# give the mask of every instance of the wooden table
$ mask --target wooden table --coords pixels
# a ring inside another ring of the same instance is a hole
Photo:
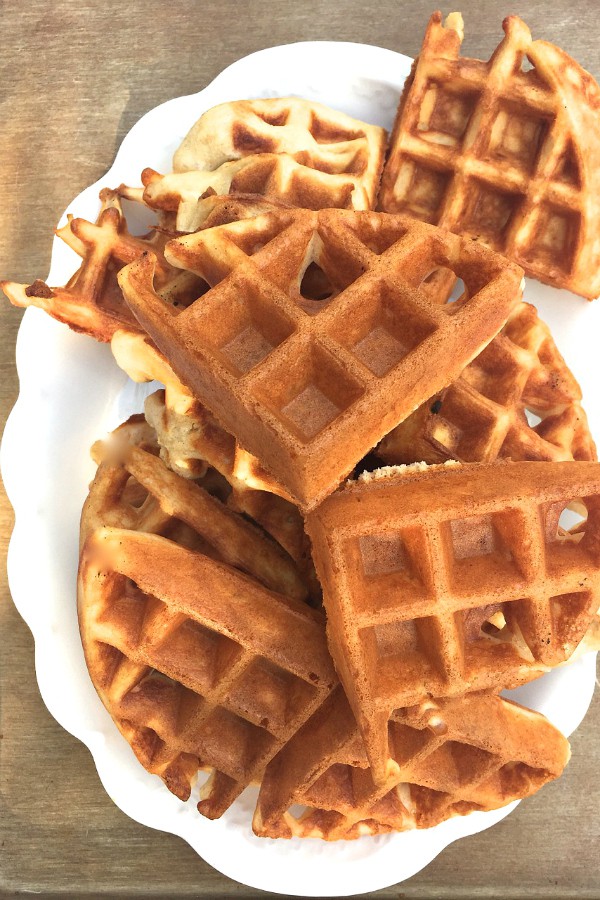
[[[26,282],[47,275],[53,227],[70,200],[107,170],[123,137],[143,113],[167,99],[199,90],[229,63],[259,48],[301,40],[328,39],[369,43],[415,55],[431,8],[402,0],[315,2],[236,3],[231,0],[132,0],[128,3],[31,0],[28,4],[4,3],[0,16],[3,44],[0,84],[2,110],[0,276]],[[2,689],[0,735],[0,895],[9,896],[24,889],[48,897],[252,897],[262,893],[239,886],[211,869],[179,838],[147,829],[126,818],[103,792],[88,750],[58,726],[43,705],[34,676],[34,649],[30,633],[13,606],[2,575],[0,680]],[[412,880],[376,894],[382,898],[464,897],[509,898],[600,897],[598,854],[600,846],[597,776],[600,766],[600,696],[598,692],[585,722],[573,738],[573,758],[565,775],[493,829],[455,844]],[[598,4],[592,0],[521,3],[520,11],[534,32],[566,49],[598,78]],[[467,27],[465,52],[486,57],[497,43],[502,15],[512,10],[490,0],[466,0],[461,4]],[[0,398],[3,422],[18,394],[13,351],[21,313],[1,303]],[[2,548],[6,550],[13,514],[3,494],[0,507]]]

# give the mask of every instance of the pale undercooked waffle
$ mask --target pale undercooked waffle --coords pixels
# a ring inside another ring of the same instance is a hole
[[[377,455],[390,465],[418,462],[437,463],[451,458],[466,462],[491,462],[500,456],[516,460],[596,460],[596,450],[581,403],[581,390],[558,350],[547,326],[540,320],[534,307],[522,302],[515,308],[502,331],[464,371],[454,383],[430,399],[385,437],[376,450]]]
[[[597,198],[600,192],[600,90],[594,79],[563,51],[544,41],[533,41],[526,25],[516,15],[504,19],[505,36],[488,63],[459,56],[464,31],[461,15],[454,12],[443,25],[439,11],[431,17],[420,54],[405,85],[390,143],[389,155],[383,174],[378,207],[389,212],[404,212],[484,242],[522,266],[526,273],[542,281],[594,299],[600,292],[600,220]]]
[[[480,690],[496,691],[516,686],[567,660],[581,641],[600,606],[600,464],[592,462],[513,462],[487,465],[450,463],[430,468],[422,464],[404,469],[383,469],[346,484],[309,515],[306,522],[327,613],[329,646],[360,726],[376,781],[383,784],[389,764],[388,723],[392,711],[432,697],[442,698]],[[577,534],[567,533],[560,516],[572,504],[588,514]]]
[[[300,196],[298,184],[293,190],[285,190],[284,174],[291,177],[285,170],[295,167],[302,170],[300,165],[284,155],[263,154],[226,163],[213,172],[195,171],[162,175],[149,167],[142,171],[141,178],[144,188],[139,199],[162,216],[173,217],[175,231],[189,233],[214,224],[220,224],[263,212],[270,207],[304,206],[318,208],[325,206],[344,206],[341,202],[335,203],[331,191],[318,194],[313,186],[313,197]],[[207,222],[215,199],[221,209],[225,201],[233,210],[242,206],[243,216],[237,212],[222,221]],[[312,181],[329,177],[310,172]]]
[[[179,311],[163,301],[153,287],[155,260],[150,252],[119,272],[119,284],[137,319],[168,360],[179,378],[239,441],[243,448],[258,458],[302,509],[312,508],[333,489],[383,436],[434,392],[452,381],[497,333],[520,298],[521,270],[486,248],[407,218],[367,212],[283,210],[209,229],[170,241],[165,250],[168,261],[202,277],[210,287],[199,302]],[[432,272],[450,267],[467,285],[462,301],[440,306],[431,299],[426,281]]]
[[[165,392],[158,392],[147,400],[146,414],[152,419],[151,424],[156,429],[162,455],[169,467],[186,477],[198,477],[207,463],[217,469],[235,488],[248,486],[258,490],[265,490],[283,497],[287,496],[283,487],[260,465],[259,461],[242,450],[235,440],[203,405],[199,403],[176,375],[164,356],[155,346],[147,335],[126,329],[122,329],[114,333],[110,346],[118,364],[135,382],[158,381],[165,385]]]
[[[185,208],[180,209],[178,228],[194,213],[194,203],[208,190],[219,194],[250,193],[275,197],[295,206],[316,209],[329,207],[363,209],[373,209],[379,184],[387,137],[384,128],[368,124],[318,103],[294,97],[229,101],[211,108],[200,117],[174,155],[172,175],[147,187],[145,199],[149,203],[179,196]]]
[[[452,816],[494,809],[529,795],[560,775],[570,756],[568,740],[541,715],[495,696],[468,696],[447,700],[431,701],[395,714],[388,728],[394,767],[384,785],[376,785],[371,775],[360,734],[344,693],[338,689],[269,764],[264,776],[253,822],[255,834],[271,837],[311,837],[329,840],[357,838],[364,835],[431,827]]]
[[[139,330],[139,326],[124,300],[116,278],[118,270],[150,248],[156,256],[157,264],[155,286],[165,302],[184,305],[201,290],[201,281],[191,273],[172,268],[164,259],[162,249],[168,237],[157,230],[147,238],[135,237],[129,233],[117,191],[103,189],[100,194],[101,208],[96,223],[69,215],[67,223],[55,233],[82,258],[83,263],[64,287],[50,287],[40,279],[29,285],[3,281],[0,286],[12,303],[21,307],[36,306],[75,330],[89,335],[100,341],[109,341],[116,330],[123,327]]]
[[[203,475],[208,464],[230,480],[235,458],[235,439],[224,430],[213,417],[191,394],[177,377],[164,357],[157,349],[147,335],[126,329],[117,330],[111,340],[111,350],[118,365],[135,382],[158,381],[166,387],[146,399],[146,416],[151,426],[155,429],[163,460],[172,470],[185,477],[197,478]]]
[[[358,193],[357,202],[362,201],[355,208],[352,202],[354,183],[348,176],[327,174],[307,167],[286,154],[268,154],[264,153],[225,163],[214,171],[194,171],[162,175],[152,170],[146,170],[141,174],[146,186],[143,196],[144,202],[152,208],[175,214],[176,230],[183,232],[192,232],[198,229],[204,218],[203,201],[207,192],[214,192],[219,195],[254,194],[284,201],[286,205],[308,209],[337,208],[371,209],[373,202],[367,202],[362,191]]]
[[[289,584],[290,565],[259,530],[206,494],[199,505],[190,497],[203,489],[167,471],[159,459],[138,445],[149,428],[135,418],[108,448],[101,448],[101,463],[82,516],[82,548],[78,584],[78,604],[82,641],[91,678],[109,712],[147,770],[161,776],[173,794],[187,800],[199,769],[207,769],[212,775],[201,789],[199,811],[211,818],[219,817],[246,785],[259,778],[267,762],[321,704],[337,681],[326,643],[322,616],[300,601],[264,587],[265,582]]]

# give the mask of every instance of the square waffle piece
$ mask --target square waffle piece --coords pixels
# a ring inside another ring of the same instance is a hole
[[[131,310],[182,381],[247,451],[257,457],[302,509],[311,509],[327,496],[377,442],[427,398],[452,381],[501,328],[520,298],[522,271],[486,248],[406,217],[338,210],[284,210],[208,229],[170,241],[165,250],[169,262],[202,277],[209,287],[198,302],[178,310],[161,298],[154,287],[155,260],[150,252],[119,272],[119,282]],[[452,269],[467,285],[462,301],[441,306],[432,299],[427,278],[444,267]]]
[[[383,469],[347,483],[309,515],[306,522],[327,613],[329,646],[364,738],[375,779],[382,784],[389,764],[388,723],[392,712],[431,697],[442,698],[477,691],[513,688],[568,660],[580,643],[600,606],[600,464],[592,462],[513,462],[509,463],[402,467]],[[575,534],[565,531],[563,512],[569,507],[588,514]]]
[[[78,607],[81,635],[90,676],[105,706],[147,770],[161,776],[169,789],[184,801],[188,799],[199,769],[210,771],[210,778],[201,788],[199,811],[210,818],[219,817],[247,785],[260,778],[266,764],[327,697],[337,680],[326,642],[323,617],[292,595],[294,563],[264,533],[192,482],[169,472],[148,447],[149,427],[137,418],[118,430],[109,446],[96,448],[102,459],[82,515],[82,545],[78,581]]]
[[[600,293],[600,219],[597,208],[600,191],[600,89],[592,77],[560,49],[542,40],[533,41],[526,25],[516,15],[504,19],[505,36],[488,63],[459,56],[464,26],[459,12],[450,15],[443,26],[440,12],[432,15],[422,47],[401,96],[377,207],[390,212],[403,212],[487,244],[522,266],[527,274],[549,284],[568,289],[591,299]]]
[[[327,840],[352,839],[364,835],[431,827],[453,816],[494,809],[530,795],[560,775],[570,756],[568,740],[541,715],[496,696],[468,696],[430,702],[395,713],[388,727],[394,765],[387,782],[378,786],[372,778],[360,733],[343,691],[338,688],[270,763],[265,772],[253,822],[255,834],[271,837],[313,837]]]
[[[418,462],[437,463],[452,459],[468,462],[491,462],[500,457],[522,460],[596,460],[596,450],[581,403],[581,390],[557,348],[549,329],[530,304],[522,303],[516,307],[502,331],[464,371],[454,383],[430,399],[385,437],[374,452],[390,465]]]

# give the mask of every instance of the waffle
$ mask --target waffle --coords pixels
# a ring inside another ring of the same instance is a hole
[[[221,428],[208,411],[192,399],[186,412],[179,412],[165,404],[166,392],[159,390],[145,400],[145,417],[156,431],[161,456],[169,468],[188,478],[202,477],[208,465],[212,466],[225,478],[230,489],[228,506],[250,517],[264,528],[286,551],[299,566],[304,576],[309,581],[311,597],[318,600],[320,594],[301,515],[295,506],[272,491],[273,482],[254,458],[241,452],[234,439]]]
[[[169,470],[159,458],[139,443],[148,441],[147,433],[154,435],[152,430],[145,431],[142,417],[134,416],[129,424],[121,427],[109,443],[95,449],[96,457],[102,463],[97,474],[98,483],[87,501],[82,518],[82,533],[86,534],[102,525],[133,528],[140,510],[145,515],[149,506],[153,522],[157,514],[161,523],[157,533],[174,523],[176,527],[183,523],[210,544],[219,559],[253,576],[270,589],[300,600],[307,598],[307,589],[294,563],[278,544],[266,537],[260,529],[210,495],[200,484],[181,477]],[[132,512],[126,501],[124,510],[119,497],[131,478],[149,494],[148,503]],[[92,514],[92,523],[86,524]]]
[[[161,175],[155,172],[142,197],[149,207],[175,212],[176,230],[184,232],[196,231],[203,219],[203,199],[208,190],[220,195],[254,194],[284,201],[289,206],[316,210],[324,208],[359,209],[371,209],[373,204],[363,191],[355,188],[356,179],[344,174],[329,173],[310,168],[286,154],[265,153],[227,162],[213,171],[194,171]]]
[[[600,293],[600,231],[596,197],[600,191],[600,132],[598,122],[600,91],[594,79],[563,51],[544,41],[533,41],[526,25],[515,15],[503,20],[505,36],[488,63],[459,56],[464,31],[461,15],[454,12],[443,25],[440,12],[432,14],[419,56],[406,83],[397,114],[378,202],[381,210],[406,213],[486,243],[520,265],[529,276],[593,299]]]
[[[298,196],[298,185],[293,193],[288,189],[289,203],[279,199],[285,195],[283,178],[292,176],[286,174],[288,169],[296,167],[304,172],[303,168],[285,155],[264,154],[226,163],[213,172],[196,171],[163,175],[150,168],[143,169],[141,177],[144,187],[140,200],[162,216],[171,217],[174,230],[184,233],[190,233],[203,228],[260,214],[272,208],[288,207],[292,205],[303,206],[311,198]],[[256,177],[268,167],[268,176],[259,183]],[[325,204],[341,205],[333,203],[334,197],[327,196],[322,198]],[[312,180],[331,177],[316,172]],[[306,201],[292,204],[293,199]]]
[[[161,457],[169,468],[186,478],[197,478],[203,476],[208,466],[213,467],[225,478],[231,487],[230,505],[258,522],[289,554],[299,565],[310,583],[312,598],[320,596],[307,546],[302,517],[296,508],[281,496],[283,489],[260,465],[258,460],[241,450],[232,436],[222,428],[210,412],[191,395],[147,336],[126,330],[120,330],[112,337],[111,348],[118,364],[134,381],[161,381],[166,387],[147,397],[145,404],[145,417],[156,433]]]
[[[391,711],[418,703],[427,697],[442,698],[477,691],[516,687],[568,659],[580,643],[600,606],[600,465],[592,462],[518,462],[510,463],[400,467],[366,474],[329,497],[306,521],[327,613],[330,649],[363,735],[376,782],[383,783],[389,766],[388,723]],[[560,516],[571,505],[588,512],[586,524],[575,534],[566,532]]]
[[[390,743],[396,768],[382,787],[374,783],[354,716],[343,693],[337,690],[269,764],[263,780],[252,827],[260,837],[310,837],[331,840],[356,838],[362,835],[431,827],[455,815],[497,808],[527,796],[560,775],[570,756],[568,741],[543,716],[495,696],[468,696],[450,700],[431,701],[396,714],[390,724]]]
[[[199,768],[208,769],[212,775],[202,790],[199,811],[211,818],[219,816],[247,784],[259,778],[267,762],[322,702],[337,681],[327,648],[322,616],[289,594],[277,593],[264,586],[275,583],[287,590],[297,582],[290,578],[290,563],[259,530],[206,494],[198,503],[200,487],[167,471],[159,459],[139,445],[150,446],[152,431],[137,417],[120,429],[109,445],[95,450],[102,460],[84,509],[78,595],[81,634],[90,675],[107,708],[145,768],[162,777],[170,791],[187,800]]]
[[[40,279],[28,285],[5,281],[0,282],[0,287],[13,304],[20,307],[36,306],[76,331],[89,335],[100,341],[109,341],[117,329],[126,328],[139,331],[139,325],[124,301],[116,277],[118,270],[144,252],[150,248],[157,257],[156,288],[166,302],[185,305],[192,297],[196,298],[202,287],[199,278],[170,267],[164,259],[162,249],[168,237],[157,231],[147,238],[134,237],[128,231],[118,192],[106,189],[100,192],[101,208],[96,224],[70,215],[66,224],[55,233],[82,258],[83,263],[64,287],[50,287]]]
[[[375,453],[391,465],[418,462],[436,463],[451,459],[467,462],[491,462],[502,456],[518,460],[595,460],[596,451],[581,404],[581,390],[558,350],[547,326],[540,320],[534,307],[522,302],[515,309],[501,332],[451,386],[431,398],[382,440]]]
[[[185,192],[187,202],[199,197],[208,189],[217,193],[246,192],[277,197],[293,205],[316,209],[330,207],[362,209],[373,209],[382,169],[387,135],[383,128],[371,125],[312,101],[289,97],[237,101],[220,104],[204,113],[191,129],[173,158],[174,173],[160,191],[161,195]],[[193,172],[196,178],[186,177]]]
[[[155,261],[148,253],[120,271],[119,281],[126,299],[140,323],[193,394],[219,418],[223,426],[268,469],[302,510],[311,508],[327,495],[377,442],[436,390],[451,382],[501,328],[520,296],[521,270],[484,248],[410,219],[367,212],[284,210],[187,235],[169,243],[165,250],[169,262],[194,272],[212,286],[199,302],[177,312],[158,296],[153,286]],[[439,307],[419,285],[439,266],[455,270],[472,292],[461,301]]]

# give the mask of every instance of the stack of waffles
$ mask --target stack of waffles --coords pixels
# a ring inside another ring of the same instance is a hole
[[[231,102],[205,112],[175,154],[172,174],[143,169],[140,186],[103,190],[96,223],[70,217],[57,233],[83,260],[66,286],[2,284],[15,305],[35,305],[74,328],[110,345],[116,361],[135,381],[161,381],[144,409],[91,449],[98,468],[82,514],[78,599],[80,629],[89,673],[100,697],[141,763],[184,802],[194,794],[200,814],[217,819],[252,783],[260,786],[252,827],[258,836],[345,839],[435,825],[452,816],[494,809],[533,793],[561,773],[569,758],[569,743],[543,716],[499,696],[600,645],[600,470],[577,383],[536,310],[522,300],[523,273],[590,297],[600,291],[594,185],[600,142],[594,115],[600,92],[587,74],[555,47],[536,41],[516,16],[505,21],[505,38],[488,63],[459,58],[463,20],[454,13],[444,26],[435,14],[403,94],[389,145],[384,130],[298,97]],[[124,204],[143,204],[157,212],[156,226],[148,236],[130,234]]]

